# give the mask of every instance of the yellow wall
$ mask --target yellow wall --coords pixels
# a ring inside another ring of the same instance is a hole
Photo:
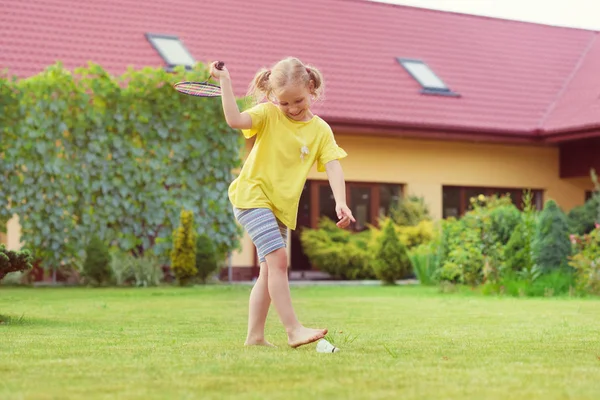
[[[448,142],[394,138],[384,138],[336,135],[337,143],[348,152],[348,157],[342,161],[346,180],[395,183],[406,184],[406,193],[424,196],[434,216],[442,217],[442,185],[481,186],[515,188],[528,187],[544,190],[544,201],[552,197],[566,212],[573,207],[584,203],[585,191],[593,188],[590,178],[582,178],[563,180],[559,179],[559,155],[558,148],[548,147],[457,142]],[[313,169],[308,179],[326,179],[326,175]]]
[[[7,231],[6,235],[0,234],[0,243],[6,244],[7,250],[19,250],[21,247],[20,239],[21,241],[21,228],[17,217],[16,215],[8,221],[7,226]]]

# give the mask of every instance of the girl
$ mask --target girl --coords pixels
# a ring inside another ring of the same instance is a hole
[[[246,345],[272,345],[264,339],[265,324],[271,300],[287,333],[289,345],[294,348],[319,340],[326,335],[327,329],[305,328],[298,320],[292,306],[288,278],[288,265],[286,252],[287,228],[295,229],[300,195],[312,165],[317,162],[318,172],[326,172],[336,201],[337,225],[343,229],[356,220],[346,204],[344,175],[339,160],[347,155],[336,143],[332,131],[326,122],[311,112],[311,103],[322,96],[324,83],[321,73],[315,68],[304,64],[296,58],[289,57],[278,62],[271,68],[258,71],[250,85],[248,93],[259,103],[241,114],[238,108],[227,68],[217,69],[216,62],[211,64],[211,75],[220,82],[224,115],[229,126],[235,129],[241,129],[244,136],[250,138],[256,135],[256,141],[239,175],[229,186],[229,196],[236,219],[248,233],[257,249],[260,265],[260,274],[250,294],[248,329]],[[265,97],[268,101],[261,103]]]

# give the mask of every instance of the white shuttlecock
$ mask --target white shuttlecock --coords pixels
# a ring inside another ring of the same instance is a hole
[[[339,348],[338,348],[326,340],[325,339],[321,339],[317,344],[316,349],[317,352],[322,353],[334,353],[339,351]]]

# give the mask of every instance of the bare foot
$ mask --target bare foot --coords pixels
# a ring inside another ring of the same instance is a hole
[[[327,329],[317,329],[302,327],[288,333],[288,344],[293,348],[294,348],[314,342],[320,339],[324,338],[327,333]]]
[[[251,339],[247,339],[245,343],[243,344],[246,346],[258,346],[277,347],[264,339],[256,340]]]

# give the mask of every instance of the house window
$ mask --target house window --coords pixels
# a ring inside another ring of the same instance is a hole
[[[471,209],[470,200],[473,197],[477,197],[481,194],[487,196],[497,195],[498,196],[510,196],[513,204],[521,210],[523,209],[523,191],[527,189],[483,187],[445,186],[444,186],[443,189],[443,218],[454,217],[459,217],[463,215]],[[534,207],[540,211],[543,207],[543,190],[532,189],[532,202]]]
[[[379,217],[388,215],[392,206],[397,203],[402,193],[402,185],[398,184],[367,183],[357,182],[346,182],[346,202],[357,222],[350,226],[355,231],[362,231],[368,229],[368,224],[377,225]],[[337,217],[335,211],[335,200],[328,181],[311,181],[312,186],[311,191],[315,195],[312,201],[311,214],[311,227],[316,228],[320,218],[325,217],[337,222]]]
[[[398,203],[402,194],[402,189],[400,185],[392,184],[379,184],[379,205],[378,214],[380,217],[389,215],[391,208]]]
[[[147,33],[146,38],[161,56],[165,62],[168,70],[172,70],[176,66],[182,65],[189,69],[195,64],[195,60],[177,36],[165,35],[160,35]]]
[[[427,64],[420,60],[404,58],[397,58],[398,61],[402,66],[423,88],[421,93],[426,94],[434,94],[458,97],[458,94],[450,90],[446,84],[435,74]]]
[[[593,191],[586,191],[585,194],[585,199],[586,203],[589,199],[591,199],[593,195]]]

